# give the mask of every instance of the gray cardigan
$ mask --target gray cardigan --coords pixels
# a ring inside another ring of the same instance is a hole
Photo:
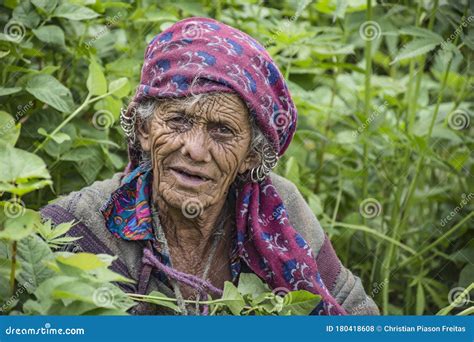
[[[98,181],[87,187],[59,198],[53,203],[41,209],[41,213],[44,219],[51,218],[54,224],[72,220],[81,221],[68,234],[72,236],[84,236],[77,243],[75,251],[80,250],[88,252],[111,254],[118,256],[118,260],[114,261],[112,269],[137,281],[137,286],[121,286],[125,291],[143,293],[148,293],[154,290],[158,290],[170,296],[174,296],[171,290],[151,274],[144,274],[141,262],[143,249],[145,245],[145,241],[128,241],[113,236],[105,226],[105,222],[100,209],[109,198],[111,193],[119,187],[123,173],[116,173],[112,178],[104,181]],[[313,250],[323,280],[333,296],[350,315],[378,315],[379,311],[372,298],[366,295],[360,279],[352,274],[339,260],[330,242],[313,213],[294,184],[282,177],[272,173],[271,178],[285,205],[291,224],[306,240]],[[168,310],[157,310],[156,306],[147,305],[143,303],[135,308],[131,313],[140,314],[170,314]]]

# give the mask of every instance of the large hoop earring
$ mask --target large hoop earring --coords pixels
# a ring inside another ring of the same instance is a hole
[[[135,129],[136,115],[136,111],[133,107],[130,111],[122,107],[121,111],[120,120],[120,124],[127,138],[132,146],[135,142]],[[131,115],[127,115],[130,113],[131,111]]]
[[[270,173],[277,163],[279,158],[270,145],[267,144],[263,146],[261,152],[262,160],[260,165],[251,169],[250,174],[251,181],[255,183],[258,183],[266,179],[266,178]]]

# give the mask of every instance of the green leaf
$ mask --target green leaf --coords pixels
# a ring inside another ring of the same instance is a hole
[[[104,284],[100,287],[96,287],[86,282],[82,282],[67,283],[59,285],[52,293],[52,297],[55,299],[61,299],[63,303],[69,303],[72,301],[81,301],[87,303],[93,304],[97,307],[114,309],[121,309],[126,310],[134,304],[132,300],[127,297],[119,288],[110,284]]]
[[[298,184],[299,183],[300,169],[297,161],[295,157],[290,157],[287,162],[286,164],[285,177],[287,178],[294,183]]]
[[[55,273],[48,268],[45,262],[53,259],[53,255],[46,242],[36,235],[32,235],[18,242],[17,251],[19,259],[22,265],[22,269],[18,276],[21,283],[29,285],[25,286],[30,293],[36,290],[40,283],[53,276]]]
[[[131,279],[125,277],[109,269],[105,268],[100,268],[93,270],[89,271],[87,277],[90,281],[98,283],[111,282],[136,283],[135,282],[135,281]]]
[[[26,89],[27,91],[38,99],[45,103],[62,112],[71,112],[74,105],[71,92],[55,78],[53,76],[44,74],[34,75],[28,82]]]
[[[91,152],[89,148],[83,146],[69,151],[65,153],[65,154],[61,156],[61,160],[68,161],[73,161],[77,162],[85,160],[91,158]]]
[[[58,6],[54,12],[54,16],[57,17],[66,18],[72,20],[79,20],[90,19],[95,18],[99,16],[99,14],[92,10],[86,7],[74,4],[65,3]]]
[[[58,132],[53,135],[48,134],[44,128],[39,128],[38,131],[38,133],[44,136],[49,137],[56,142],[56,143],[61,144],[66,141],[70,141],[71,139],[71,137],[67,134],[66,133]]]
[[[65,133],[59,132],[58,132],[52,136],[52,138],[56,143],[61,144],[66,141],[70,141],[71,139],[69,135]]]
[[[312,192],[309,196],[308,201],[308,205],[316,216],[317,217],[319,217],[324,212],[323,210],[323,206],[320,197],[313,193]]]
[[[224,289],[222,299],[223,303],[229,308],[233,315],[240,315],[240,313],[244,307],[245,303],[244,299],[235,286],[230,282],[226,281],[224,285]]]
[[[440,43],[430,39],[423,38],[414,40],[409,43],[404,47],[390,64],[393,64],[401,60],[416,57],[427,53],[433,50]]]
[[[23,183],[15,184],[0,183],[0,192],[7,192],[21,196],[26,194],[40,189],[48,185],[52,184],[52,180],[28,180]]]
[[[82,177],[83,177],[87,184],[91,184],[95,180],[103,166],[104,163],[99,151],[96,149],[89,148],[89,158],[76,162],[75,165],[76,168]]]
[[[53,248],[57,248],[61,246],[69,244],[77,240],[81,239],[81,237],[72,237],[64,236],[74,225],[74,221],[61,223],[53,227],[51,220],[47,220],[47,221],[40,225],[36,227],[36,230],[49,246]]]
[[[90,253],[74,253],[76,254],[64,255],[60,255],[56,257],[56,261],[66,265],[81,269],[81,270],[86,271],[108,266],[107,263],[100,259],[98,255]]]
[[[41,9],[45,12],[47,13],[51,13],[57,5],[58,1],[59,0],[31,0],[32,4]]]
[[[92,59],[89,65],[89,75],[87,81],[87,88],[91,95],[104,95],[107,91],[107,82],[103,73],[99,65]]]
[[[400,33],[403,34],[410,35],[416,37],[425,38],[433,41],[433,43],[442,43],[444,40],[441,36],[434,32],[427,29],[413,26],[408,26],[410,27],[405,27],[401,29],[400,28]]]
[[[168,300],[160,300],[160,298],[167,299],[168,297],[164,294],[158,291],[152,291],[149,295],[149,296],[153,296],[155,298],[150,298],[146,300],[148,301],[155,304],[169,308],[177,312],[181,312],[178,306],[174,303]]]
[[[449,140],[457,144],[462,143],[462,139],[451,129],[446,128],[441,125],[438,125],[433,128],[432,135],[433,138],[437,138]]]
[[[36,182],[37,179],[49,180],[50,176],[42,159],[34,154],[20,149],[15,148],[9,145],[6,145],[0,149],[0,165],[2,165],[2,172],[0,172],[0,191],[6,191],[17,194],[22,194],[33,190],[29,188],[36,186],[43,186],[50,183],[46,182],[39,183],[35,182],[30,182],[33,178]]]
[[[470,246],[468,246],[452,253],[449,257],[449,259],[455,262],[460,263],[474,264],[474,247]]]
[[[50,44],[61,46],[65,46],[65,39],[63,30],[59,26],[53,25],[46,25],[36,29],[32,30],[35,36],[41,41],[45,43]]]
[[[127,78],[123,77],[113,81],[109,83],[109,92],[113,94],[115,96],[119,98],[122,98],[128,95],[131,89],[130,84]]]
[[[425,296],[423,286],[421,282],[422,281],[419,281],[417,286],[416,303],[416,315],[422,315],[424,311],[425,307]]]
[[[55,226],[56,227],[52,228],[51,233],[46,237],[49,239],[55,239],[67,233],[74,225],[74,221],[69,221],[71,222],[65,222]]]
[[[20,87],[15,87],[7,88],[1,87],[0,90],[0,96],[5,96],[17,93],[21,91],[23,89]]]
[[[72,283],[78,280],[76,278],[62,275],[54,276],[46,280],[39,285],[34,293],[37,300],[36,301],[30,300],[25,303],[24,308],[25,312],[44,315],[48,314],[51,306],[53,305],[54,301],[52,297],[52,292],[59,286],[66,283]]]
[[[15,145],[18,139],[20,132],[20,124],[15,124],[15,121],[11,115],[4,111],[0,111],[0,140],[4,142],[13,146]]]
[[[256,275],[252,273],[241,273],[239,280],[238,287],[238,291],[243,295],[250,295],[255,298],[262,294],[266,292],[271,292],[268,286]]]
[[[25,238],[33,232],[35,226],[39,225],[41,221],[39,213],[29,209],[24,208],[21,202],[17,203],[14,203],[10,201],[0,202],[0,239],[4,239],[12,241],[18,241]]]
[[[467,288],[470,284],[474,283],[474,265],[470,264],[467,264],[461,271],[459,277],[459,286]]]
[[[70,283],[60,284],[52,293],[53,299],[62,299],[77,300],[87,302],[92,304],[94,303],[93,299],[94,287],[90,284],[83,282],[74,282]],[[108,307],[112,307],[109,303]]]
[[[22,23],[26,26],[30,28],[35,28],[40,22],[41,18],[36,11],[29,1],[21,1],[18,5],[13,11],[12,16],[14,20]]]
[[[310,292],[305,290],[299,290],[287,293],[283,299],[283,306],[281,314],[286,315],[309,315],[316,307],[320,301],[321,297]]]

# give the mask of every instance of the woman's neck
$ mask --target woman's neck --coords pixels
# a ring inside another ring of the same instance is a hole
[[[182,209],[171,206],[160,197],[155,199],[155,204],[159,209],[158,211],[162,227],[170,249],[177,249],[185,251],[193,251],[204,256],[212,243],[212,237],[216,227],[220,224],[225,217],[226,206],[225,199],[217,204],[203,209],[196,218],[191,215],[185,215]]]

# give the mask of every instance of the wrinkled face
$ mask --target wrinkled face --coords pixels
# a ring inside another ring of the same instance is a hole
[[[153,192],[161,197],[168,205],[178,208],[187,200],[191,198],[205,209],[210,206],[224,201],[230,186],[239,172],[243,173],[253,166],[249,150],[251,139],[251,126],[246,106],[236,94],[213,93],[204,96],[192,105],[186,105],[183,100],[170,100],[160,104],[154,116],[139,129],[139,137],[143,150],[151,152],[153,168]]]

